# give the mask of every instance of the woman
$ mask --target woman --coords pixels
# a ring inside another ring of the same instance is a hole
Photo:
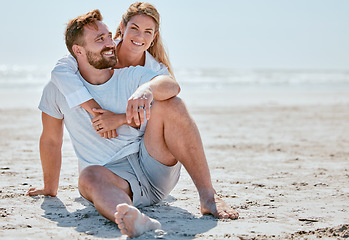
[[[159,30],[160,22],[160,16],[155,7],[148,3],[140,3],[138,2],[131,5],[127,11],[122,17],[122,21],[118,27],[115,35],[114,40],[121,43],[118,46],[118,52],[119,64],[117,64],[115,68],[119,68],[138,65],[145,66],[144,58],[149,53],[159,63],[161,63],[167,67],[170,74],[173,75],[169,60],[162,43]],[[154,28],[151,27],[144,29],[146,42],[142,43],[134,42],[141,29],[136,24],[145,21],[150,22],[143,25],[150,26],[154,23]],[[142,57],[141,61],[137,58]],[[152,64],[152,61],[147,62]]]
[[[126,13],[122,16],[122,20],[117,29],[114,39],[117,45],[117,53],[118,61],[115,68],[122,68],[140,65],[151,69],[160,74],[173,75],[169,59],[162,43],[159,30],[160,20],[160,15],[154,6],[148,3],[136,2],[129,7]],[[94,121],[96,121],[96,117],[107,111],[99,110],[93,110],[101,108],[84,86],[78,75],[77,63],[74,57],[70,55],[67,57],[60,59],[51,73],[51,79],[66,98],[68,103],[71,108],[80,105],[94,117]],[[101,129],[98,124],[94,124],[95,129],[105,138],[112,138],[117,136],[115,129]]]

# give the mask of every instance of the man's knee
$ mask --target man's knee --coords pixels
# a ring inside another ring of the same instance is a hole
[[[82,191],[86,190],[88,191],[92,189],[96,184],[98,185],[99,180],[100,168],[103,168],[100,166],[89,166],[82,170],[82,171],[79,176],[79,181],[78,186],[79,184],[79,190]]]
[[[178,97],[174,97],[164,101],[154,101],[153,105],[152,106],[152,112],[153,110],[155,114],[158,113],[166,115],[164,116],[169,116],[173,114],[175,115],[178,114],[184,115],[182,114],[188,114],[188,113],[187,109],[182,99]]]
[[[125,192],[129,195],[131,194],[130,186],[128,182],[112,172],[108,169],[106,167],[97,165],[92,165],[94,166],[89,166],[84,169],[80,174],[79,179],[79,190],[82,195],[86,197],[86,196],[94,193],[99,191],[103,187],[107,187],[111,189],[113,188],[117,188]]]

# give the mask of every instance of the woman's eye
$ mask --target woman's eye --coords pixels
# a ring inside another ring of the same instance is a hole
[[[146,33],[151,35],[153,33],[150,31],[146,31]]]

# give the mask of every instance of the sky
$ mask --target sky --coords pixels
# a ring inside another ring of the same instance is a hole
[[[217,68],[250,69],[349,69],[349,0],[201,0],[149,0],[158,10],[161,16],[161,35],[174,68]],[[64,35],[65,25],[69,20],[96,8],[100,10],[109,29],[114,33],[117,26],[121,20],[121,16],[133,1],[125,0],[80,0],[57,0],[53,1],[41,0],[0,0],[2,12],[0,47],[0,65],[29,65],[47,67],[52,68],[57,60],[68,52],[64,42]]]

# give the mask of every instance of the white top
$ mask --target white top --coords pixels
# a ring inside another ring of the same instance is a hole
[[[111,139],[106,139],[97,134],[91,123],[91,117],[88,112],[79,106],[72,108],[69,107],[66,99],[56,86],[50,81],[45,88],[38,108],[45,113],[57,119],[64,119],[64,123],[70,135],[74,149],[78,158],[80,171],[87,166],[92,165],[104,165],[113,160],[117,160],[139,151],[139,144],[145,130],[145,124],[139,129],[134,128],[127,125],[123,125],[117,129],[118,137]],[[151,80],[159,74],[147,68],[138,66],[115,70],[112,78],[105,83],[100,85],[93,85],[84,80],[79,73],[78,76],[79,80],[95,100],[107,110],[117,113],[125,113],[128,99],[135,91],[139,86]]]
[[[76,59],[70,54],[65,56],[59,60],[54,68],[51,73],[51,80],[65,97],[67,101],[70,108],[77,106],[93,98],[92,96],[82,82],[78,75],[78,67]],[[145,63],[144,67],[152,70],[162,75],[169,75],[168,69],[164,64],[157,62],[155,58],[146,50]],[[120,41],[116,41],[117,45]],[[104,106],[101,105],[102,108],[106,108]]]

